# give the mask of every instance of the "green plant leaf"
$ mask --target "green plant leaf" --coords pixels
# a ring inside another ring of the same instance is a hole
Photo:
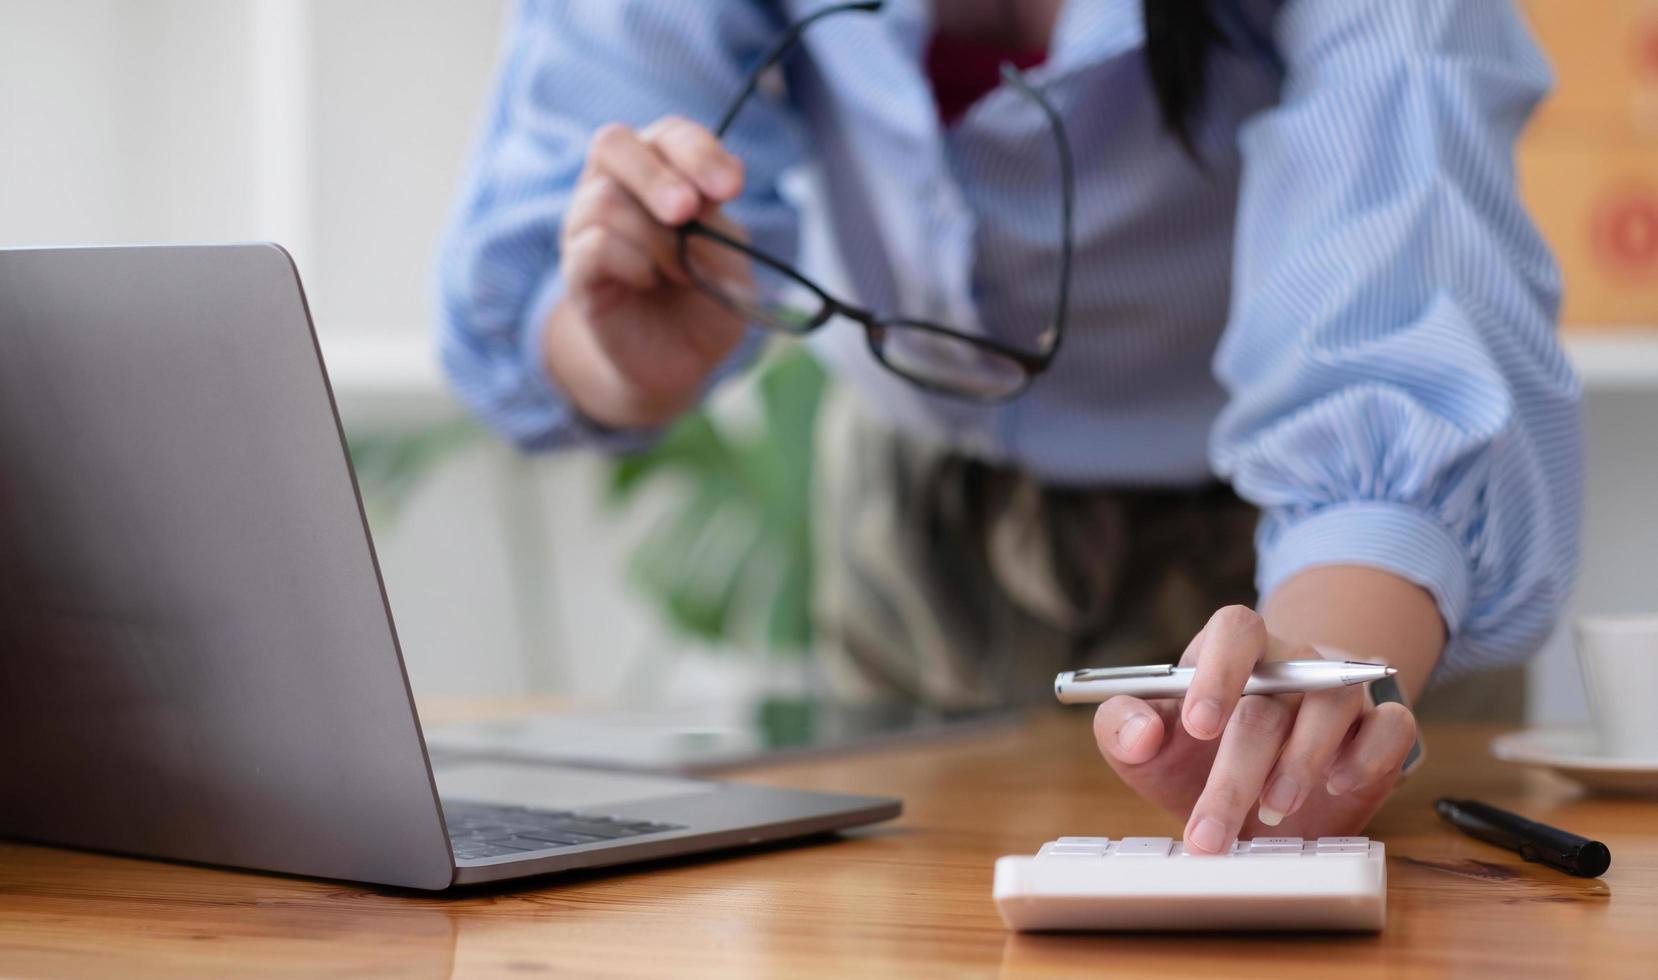
[[[729,433],[704,409],[689,413],[647,451],[614,462],[607,477],[607,495],[614,505],[624,506],[646,487],[672,481],[681,493],[673,508],[630,555],[630,578],[653,599],[677,628],[697,637],[735,647],[764,647],[780,651],[804,651],[810,643],[811,551],[810,503],[815,423],[827,380],[823,369],[799,345],[790,345],[762,360],[756,387],[763,418],[758,432]]]

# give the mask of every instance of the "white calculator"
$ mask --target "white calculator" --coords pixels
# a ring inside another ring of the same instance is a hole
[[[1386,868],[1384,844],[1364,837],[1261,837],[1235,843],[1226,855],[1186,855],[1182,843],[1165,837],[1063,837],[1045,844],[1035,856],[1004,856],[996,862],[993,893],[1001,918],[1009,928],[1022,931],[1209,930],[1382,930],[1386,911]]]

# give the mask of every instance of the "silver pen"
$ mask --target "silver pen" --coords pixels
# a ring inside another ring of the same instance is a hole
[[[1100,703],[1119,694],[1142,698],[1179,698],[1185,696],[1197,669],[1166,664],[1109,668],[1089,668],[1058,674],[1054,691],[1061,704]],[[1267,662],[1256,665],[1244,687],[1243,694],[1270,694],[1308,692],[1365,683],[1396,675],[1396,668],[1379,663],[1325,660]]]

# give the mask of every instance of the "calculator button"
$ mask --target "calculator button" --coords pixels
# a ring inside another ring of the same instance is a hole
[[[1100,858],[1104,856],[1106,849],[1104,844],[1065,844],[1056,842],[1045,844],[1039,852],[1038,857],[1071,857]]]
[[[1316,853],[1321,855],[1330,854],[1367,854],[1369,850],[1369,842],[1367,837],[1322,837],[1317,840],[1316,847]]]
[[[1198,860],[1209,860],[1216,856],[1207,852],[1187,850],[1184,841],[1174,842],[1170,857],[1190,858]],[[1234,856],[1239,852],[1235,850],[1228,852]]]
[[[1253,855],[1263,851],[1300,851],[1302,844],[1300,837],[1257,837],[1248,843],[1248,848]]]
[[[1249,853],[1253,855],[1275,855],[1282,854],[1299,855],[1303,847],[1303,839],[1299,837],[1256,837],[1251,840],[1250,844]]]
[[[1173,839],[1169,837],[1128,837],[1119,841],[1115,850],[1116,855],[1120,857],[1136,856],[1141,857],[1167,857],[1173,845]]]

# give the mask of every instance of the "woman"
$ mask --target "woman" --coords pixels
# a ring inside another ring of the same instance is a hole
[[[1263,826],[1310,836],[1358,831],[1391,790],[1415,737],[1410,710],[1351,689],[1300,696],[1239,697],[1258,661],[1333,656],[1395,664],[1408,701],[1434,680],[1524,660],[1547,636],[1575,571],[1580,472],[1576,383],[1554,339],[1557,270],[1515,196],[1511,146],[1549,80],[1546,67],[1510,5],[1484,0],[890,0],[883,9],[827,12],[824,0],[523,0],[485,137],[443,256],[444,359],[459,391],[482,416],[524,447],[641,445],[747,357],[762,325],[803,332],[846,383],[822,433],[821,651],[849,697],[897,693],[958,705],[1044,697],[1058,668],[1182,657],[1198,676],[1180,703],[1117,698],[1100,707],[1094,730],[1105,760],[1140,793],[1186,819],[1187,848],[1214,853]],[[792,269],[800,216],[788,174],[801,163],[817,170],[856,306]],[[773,55],[780,67],[744,98],[749,70]]]

